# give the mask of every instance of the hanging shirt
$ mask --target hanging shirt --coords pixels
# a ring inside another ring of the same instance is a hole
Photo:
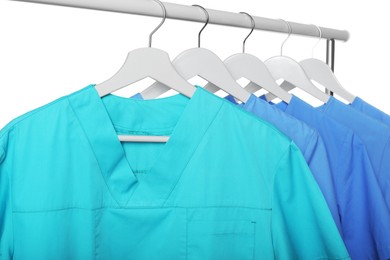
[[[320,111],[353,130],[361,138],[367,149],[368,155],[372,164],[380,185],[389,209],[390,209],[390,128],[374,119],[371,118],[339,101],[331,95],[329,101],[325,104],[317,108]]]
[[[271,106],[261,99],[257,98],[255,95],[251,95],[247,102],[239,104],[233,96],[229,95],[224,98],[235,104],[272,124],[276,127],[283,133],[293,140],[301,151],[325,198],[334,220],[341,233],[340,218],[340,212],[338,211],[332,175],[328,163],[328,159],[323,142],[317,131],[311,128],[306,124],[283,112],[276,108]],[[138,93],[130,98],[143,99],[142,95]]]
[[[336,201],[333,175],[330,170],[329,161],[323,141],[318,132],[304,123],[274,107],[269,105],[268,103],[252,94],[247,102],[239,104],[233,96],[229,95],[224,98],[229,101],[254,114],[264,120],[272,124],[276,127],[283,133],[293,140],[301,151],[315,178],[327,202],[328,206],[331,211],[334,220],[341,233],[342,231],[340,224],[340,214]]]
[[[358,97],[355,97],[354,101],[350,104],[350,106],[359,111],[367,115],[368,116],[373,118],[387,125],[388,126],[390,126],[390,116]]]
[[[331,170],[334,174],[336,190],[336,196],[340,211],[345,220],[341,219],[342,229],[342,235],[352,259],[386,259],[390,258],[390,242],[389,238],[390,230],[390,216],[382,193],[372,165],[365,146],[359,137],[353,131],[312,107],[295,96],[293,96],[289,104],[282,102],[276,105],[280,109],[306,123],[310,126],[318,130],[324,142],[329,159]]]
[[[128,99],[110,94],[100,99],[93,84],[15,119],[0,131],[0,254],[2,258],[27,259],[275,259],[350,259],[322,194],[297,146],[287,137],[268,123],[199,87],[191,99],[181,95],[161,99],[145,100]],[[170,135],[168,143],[120,143],[117,134],[134,135]]]

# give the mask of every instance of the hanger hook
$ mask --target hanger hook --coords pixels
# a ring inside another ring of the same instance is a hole
[[[162,8],[163,12],[163,18],[158,26],[150,33],[149,38],[149,47],[153,46],[152,45],[152,37],[155,32],[162,26],[166,19],[166,10],[165,6],[161,1],[157,0],[152,0],[158,3]]]
[[[205,27],[208,25],[209,21],[209,14],[207,10],[203,7],[199,5],[196,4],[191,6],[194,6],[199,7],[203,10],[206,15],[206,22],[199,32],[198,35],[198,48],[200,48],[200,44],[201,34]]]
[[[319,38],[317,42],[314,46],[312,50],[312,58],[314,58],[314,53],[315,49],[320,42],[322,38],[322,31],[320,27],[316,25],[312,25],[314,26],[318,29],[319,33]]]
[[[243,42],[243,53],[245,53],[245,45],[246,41],[252,33],[255,27],[256,26],[255,21],[251,15],[245,12],[240,12],[241,14],[245,14],[251,19],[251,23],[252,27],[250,32],[246,37]]]
[[[283,49],[284,45],[291,35],[292,33],[292,28],[290,24],[290,23],[285,20],[281,19],[278,19],[286,23],[288,27],[289,30],[287,38],[283,41],[282,46],[281,44],[280,56],[283,56]]]

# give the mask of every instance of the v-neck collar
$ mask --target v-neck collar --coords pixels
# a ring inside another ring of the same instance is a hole
[[[150,171],[150,176],[145,176],[142,181],[138,180],[127,159],[124,151],[103,101],[99,96],[95,88],[95,84],[91,84],[67,97],[88,139],[100,168],[103,177],[112,196],[120,207],[133,206],[163,206],[172,191],[178,182],[193,153],[225,101],[198,86],[197,89],[186,105],[172,132],[168,141]],[[162,100],[132,100],[142,107],[142,102],[158,102]],[[173,96],[164,99],[168,102],[178,97]],[[131,102],[131,99],[121,98],[123,102]],[[131,116],[132,111],[123,111]]]
[[[229,101],[233,104],[237,105],[237,106],[242,108],[245,110],[250,110],[250,107],[254,106],[254,105],[260,101],[261,102],[262,100],[258,97],[252,93],[253,94],[250,94],[249,98],[246,102],[238,103],[236,99],[231,95],[228,95],[223,98]]]
[[[273,105],[277,107],[279,109],[284,112],[291,113],[296,109],[299,111],[300,108],[298,107],[307,107],[311,109],[315,109],[314,108],[304,101],[300,99],[294,95],[292,95],[292,97],[289,103],[283,102],[285,101],[280,101],[279,103],[275,103],[269,102],[268,103]],[[265,95],[260,98],[264,98],[265,101]]]
[[[315,108],[315,109],[322,112],[326,112],[328,110],[332,108],[336,105],[337,105],[337,102],[339,102],[345,106],[348,106],[342,103],[332,96],[329,96],[329,98],[327,102],[323,104],[313,108]]]
[[[355,108],[361,106],[363,105],[361,104],[367,103],[364,100],[357,96],[355,96],[354,100],[348,105]]]

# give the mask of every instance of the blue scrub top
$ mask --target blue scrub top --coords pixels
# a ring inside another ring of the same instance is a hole
[[[350,104],[350,106],[359,111],[367,115],[368,116],[373,118],[387,125],[388,126],[390,126],[390,116],[377,108],[368,103],[362,99],[358,97],[355,97],[354,101]]]
[[[314,129],[310,127],[305,123],[283,112],[275,107],[271,106],[265,101],[252,94],[246,103],[238,103],[233,96],[229,95],[224,98],[245,110],[250,112],[272,124],[295,142],[305,158],[327,202],[328,206],[331,211],[336,224],[342,233],[342,230],[340,222],[340,218],[344,218],[339,211],[337,205],[335,188],[334,183],[335,181],[333,175],[338,174],[339,173],[331,172],[329,161],[323,141],[318,132]]]
[[[0,258],[9,259],[224,259],[350,259],[322,194],[301,152],[294,142],[270,124],[199,87],[190,99],[182,95],[152,100],[141,100],[119,97],[111,94],[100,98],[93,84],[15,119],[0,131]],[[146,143],[120,142],[117,135],[170,135],[168,143]]]
[[[379,122],[341,102],[332,96],[331,96],[328,102],[321,106],[317,107],[317,110],[325,114],[354,131],[361,139],[365,145],[371,162],[372,164],[389,209],[390,209],[390,128]]]
[[[352,259],[386,259],[390,258],[390,215],[383,195],[365,146],[360,137],[351,130],[298,98],[293,96],[289,104],[282,102],[276,105],[280,109],[313,127],[319,132],[323,140],[327,151],[332,172],[338,173],[334,175],[337,194],[336,193],[339,210],[346,217],[342,222],[343,231],[342,235]]]

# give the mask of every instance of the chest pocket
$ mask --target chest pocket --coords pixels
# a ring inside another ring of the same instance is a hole
[[[236,259],[254,259],[255,247],[255,227],[256,223],[252,221],[209,221],[198,220],[194,221],[188,221],[187,226],[187,260],[196,260],[221,259],[225,260]]]

